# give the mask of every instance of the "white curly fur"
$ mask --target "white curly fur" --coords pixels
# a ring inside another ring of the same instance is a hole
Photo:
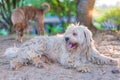
[[[12,58],[16,57],[17,54],[16,53],[18,49],[15,45],[14,47],[7,48],[3,56],[7,56],[8,58]]]
[[[74,68],[79,71],[84,72],[88,72],[90,66],[88,65],[92,63],[99,64],[104,64],[117,65],[117,60],[112,59],[102,55],[97,51],[94,44],[94,40],[92,38],[92,34],[90,30],[86,27],[82,25],[76,24],[78,25],[70,24],[67,29],[63,35],[64,36],[39,36],[32,39],[26,42],[18,49],[17,53],[16,58],[14,58],[11,62],[11,67],[14,68],[21,62],[22,63],[26,62],[25,58],[26,59],[31,60],[39,54],[40,55],[45,55],[49,58],[60,63],[62,65],[66,67],[69,67]]]

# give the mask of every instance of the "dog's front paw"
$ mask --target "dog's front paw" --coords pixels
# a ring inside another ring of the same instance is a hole
[[[31,60],[33,65],[39,68],[40,68],[44,67],[44,63],[41,59],[40,61],[41,57],[41,55],[40,54],[36,55],[36,56],[31,59],[33,60]]]
[[[41,68],[46,67],[44,63],[42,61],[38,62],[40,63],[34,64],[37,68]]]
[[[118,65],[118,60],[117,60],[110,58],[100,58],[102,59],[98,59],[95,61],[97,64],[101,64],[104,65],[102,64],[113,65]]]
[[[92,71],[90,69],[90,68],[84,66],[82,67],[78,67],[75,69],[79,72],[83,72],[84,73]]]
[[[109,60],[104,60],[103,63],[105,64],[112,65],[116,65],[114,66],[118,65],[118,61],[114,59],[107,59]]]

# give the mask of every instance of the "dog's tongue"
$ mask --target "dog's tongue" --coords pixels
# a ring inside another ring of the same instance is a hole
[[[68,43],[67,46],[68,49],[72,48],[72,44],[70,43]]]

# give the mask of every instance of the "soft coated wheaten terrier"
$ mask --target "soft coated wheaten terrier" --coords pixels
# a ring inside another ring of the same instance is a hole
[[[66,67],[73,68],[79,71],[84,72],[88,72],[90,67],[89,64],[101,64],[118,65],[117,60],[110,58],[107,57],[102,55],[97,51],[95,47],[93,37],[92,39],[92,34],[88,28],[82,25],[77,25],[71,24],[67,29],[63,35],[51,36],[39,36],[32,39],[24,43],[23,44],[17,51],[16,53],[16,57],[10,62],[11,68],[16,69],[16,67],[19,67],[28,62],[31,61],[35,64],[38,65],[40,60],[41,59],[36,59],[39,58],[41,57],[38,55],[44,55],[56,62],[58,62],[62,65]],[[37,61],[33,59],[35,59],[39,60]]]

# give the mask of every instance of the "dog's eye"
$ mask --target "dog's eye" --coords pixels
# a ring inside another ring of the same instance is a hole
[[[73,35],[76,36],[77,36],[77,33],[74,32]]]

